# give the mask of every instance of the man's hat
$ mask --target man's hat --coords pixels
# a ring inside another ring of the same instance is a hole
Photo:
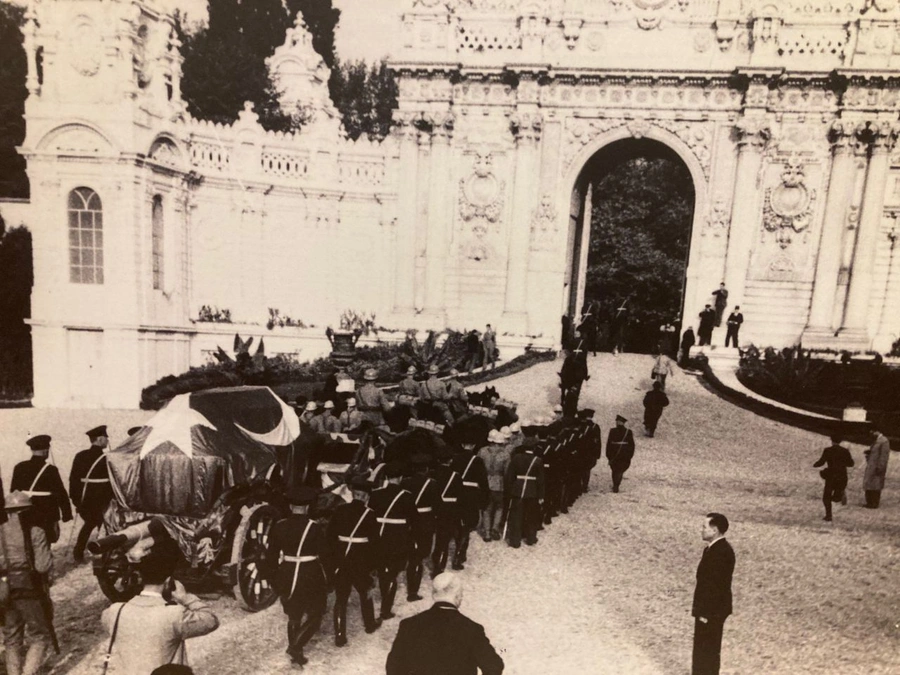
[[[6,495],[5,500],[5,510],[9,511],[25,509],[31,507],[32,503],[29,495],[22,491],[17,490]]]
[[[101,425],[87,431],[86,434],[91,441],[101,436],[106,437],[108,436],[107,429],[106,425]]]
[[[488,441],[492,443],[501,444],[506,442],[506,440],[500,432],[492,429],[488,435]]]
[[[398,478],[404,475],[404,464],[398,461],[392,461],[385,465],[383,473],[385,478]]]
[[[288,502],[292,505],[300,506],[313,503],[317,497],[319,492],[316,488],[301,485],[290,489],[285,495]]]
[[[555,413],[563,413],[563,406],[558,404],[554,406],[553,411]]]
[[[531,436],[526,436],[523,440],[519,447],[520,448],[533,448],[537,447],[539,443],[537,437]]]
[[[459,372],[456,368],[452,368],[449,372],[450,377],[457,377],[461,374]]]
[[[308,401],[305,407],[305,412],[315,412],[317,409],[317,403],[314,401]]]
[[[33,437],[27,440],[26,443],[32,451],[36,451],[49,450],[51,441],[52,440],[51,436],[42,434]]]
[[[357,402],[355,398],[348,398],[346,402],[347,408],[353,408],[357,406]]]
[[[453,458],[453,453],[448,446],[442,446],[435,451],[435,459],[440,462],[447,462]]]
[[[437,365],[433,364],[428,367],[428,371],[427,371],[429,375],[436,375],[439,373],[439,369]]]
[[[584,408],[586,409],[579,410],[577,414],[580,418],[585,419],[592,419],[595,414],[595,410],[588,408]]]
[[[625,423],[629,420],[620,414],[617,414],[615,421]]]
[[[127,434],[128,436],[132,436],[140,431],[143,427],[144,426],[135,426],[133,427],[132,427],[127,430]]]
[[[500,435],[503,436],[505,440],[509,440],[510,439],[512,434],[511,430],[509,426],[503,426],[499,431]]]
[[[410,365],[406,370],[406,374],[412,376],[416,374],[417,370],[414,365]]]
[[[353,490],[358,491],[369,492],[374,488],[374,484],[364,476],[357,475],[352,477],[347,481],[347,485]]]
[[[377,379],[378,375],[377,371],[373,368],[367,368],[364,373],[364,380],[369,381],[374,381]]]
[[[330,400],[326,400],[324,404],[324,409],[329,410],[329,409],[333,409],[335,406],[334,402]]]

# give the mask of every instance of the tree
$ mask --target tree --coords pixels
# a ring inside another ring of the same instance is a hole
[[[392,120],[392,112],[397,104],[398,88],[395,78],[384,62],[376,63],[370,67],[362,60],[352,62],[340,63],[335,70],[337,84],[332,94],[335,105],[341,113],[344,126],[350,138],[355,140],[364,133],[373,139],[383,139],[390,131]]]
[[[27,198],[29,194],[29,184],[25,170],[26,162],[14,148],[23,142],[25,137],[24,105],[27,97],[26,79],[27,73],[27,63],[23,42],[24,8],[0,1],[0,197]]]
[[[0,397],[9,399],[28,398],[32,393],[32,360],[30,328],[23,320],[30,317],[30,297],[33,281],[31,233],[24,227],[17,227],[6,230],[2,217],[0,217]]]
[[[599,301],[601,319],[609,321],[623,301],[627,301],[631,318],[628,345],[636,351],[650,351],[657,345],[659,325],[678,316],[681,310],[682,292],[689,245],[694,193],[692,181],[688,170],[680,161],[663,157],[634,157],[607,167],[606,173],[595,180],[593,191],[592,227],[586,285],[586,299]]]

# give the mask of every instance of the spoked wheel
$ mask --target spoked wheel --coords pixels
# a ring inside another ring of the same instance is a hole
[[[100,565],[95,568],[94,572],[101,590],[111,602],[126,602],[139,593],[143,585],[137,565],[129,562],[124,553],[117,551],[111,551],[102,556]]]
[[[264,575],[261,564],[265,559],[270,530],[273,524],[283,516],[273,505],[263,503],[242,507],[242,519],[235,532],[232,549],[231,563],[234,567],[236,574],[236,582],[234,588],[234,594],[244,609],[255,612],[266,608],[273,604],[277,596],[270,582]]]

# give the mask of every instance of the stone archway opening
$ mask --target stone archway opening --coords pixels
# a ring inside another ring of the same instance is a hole
[[[695,204],[695,187],[689,168],[674,150],[662,142],[645,138],[625,138],[601,147],[585,164],[574,184],[571,198],[567,279],[569,283],[567,313],[575,322],[588,306],[599,325],[599,350],[612,348],[613,334],[618,330],[622,313],[628,314],[623,341],[628,351],[653,352],[659,344],[659,325],[672,321],[680,330],[685,301],[685,291]]]

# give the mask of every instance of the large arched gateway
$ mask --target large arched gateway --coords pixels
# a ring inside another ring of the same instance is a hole
[[[197,320],[201,307],[227,309],[244,333],[263,333],[270,309],[323,327],[348,309],[377,312],[377,323],[398,328],[495,325],[503,340],[549,347],[559,342],[559,317],[570,308],[578,178],[590,158],[609,145],[626,139],[660,142],[690,170],[695,195],[683,313],[692,319],[722,279],[746,318],[741,338],[759,344],[886,350],[900,335],[900,276],[893,251],[900,211],[900,153],[895,153],[900,95],[900,8],[895,0],[794,1],[734,0],[398,0],[405,12],[391,63],[401,89],[393,134],[382,144],[343,137],[309,38],[302,26],[292,28],[267,65],[291,100],[308,102],[312,120],[298,135],[265,133],[249,107],[231,127],[191,119],[180,94],[180,60],[173,23],[153,0],[45,0],[32,4],[24,29],[29,68],[25,143],[33,204],[12,206],[33,232],[35,281],[32,306],[36,405],[136,405],[141,386],[203,360],[235,330]],[[84,187],[102,199],[103,239],[92,241],[91,274],[70,275],[68,194]],[[270,351],[306,354],[299,331],[265,333]],[[79,385],[89,372],[105,385],[99,392]]]

